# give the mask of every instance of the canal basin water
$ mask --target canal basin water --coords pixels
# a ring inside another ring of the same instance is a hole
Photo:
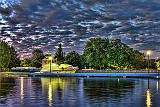
[[[56,107],[159,107],[160,103],[160,92],[159,79],[153,78],[98,78],[83,78],[73,77],[75,78],[63,77],[58,78],[56,77],[49,78],[29,77],[0,77],[0,107]]]

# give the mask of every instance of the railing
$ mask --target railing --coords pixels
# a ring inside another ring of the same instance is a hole
[[[77,73],[160,73],[160,70],[148,70],[150,71],[146,70],[78,70]]]

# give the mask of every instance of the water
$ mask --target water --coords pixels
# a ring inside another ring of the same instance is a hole
[[[160,85],[159,79],[135,78],[40,78],[20,77],[0,77],[0,107],[159,107],[160,103],[160,88],[159,83]]]

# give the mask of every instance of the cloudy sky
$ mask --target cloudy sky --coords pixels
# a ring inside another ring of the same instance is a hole
[[[155,57],[159,56],[160,50],[160,0],[0,0],[0,39],[8,42],[15,47],[17,51],[21,53],[21,54],[31,52],[35,48],[40,48],[46,53],[54,53],[56,48],[60,42],[66,52],[74,50],[81,52],[84,48],[86,40],[90,38],[96,37],[100,37],[112,39],[121,39],[125,43],[136,50],[143,51],[148,50],[152,50]]]

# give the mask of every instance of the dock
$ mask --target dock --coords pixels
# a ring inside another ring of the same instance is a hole
[[[160,73],[49,73],[35,72],[36,73],[30,72],[2,72],[4,73],[0,73],[2,74],[10,76],[9,75],[21,76],[36,77],[153,77],[160,78]]]

